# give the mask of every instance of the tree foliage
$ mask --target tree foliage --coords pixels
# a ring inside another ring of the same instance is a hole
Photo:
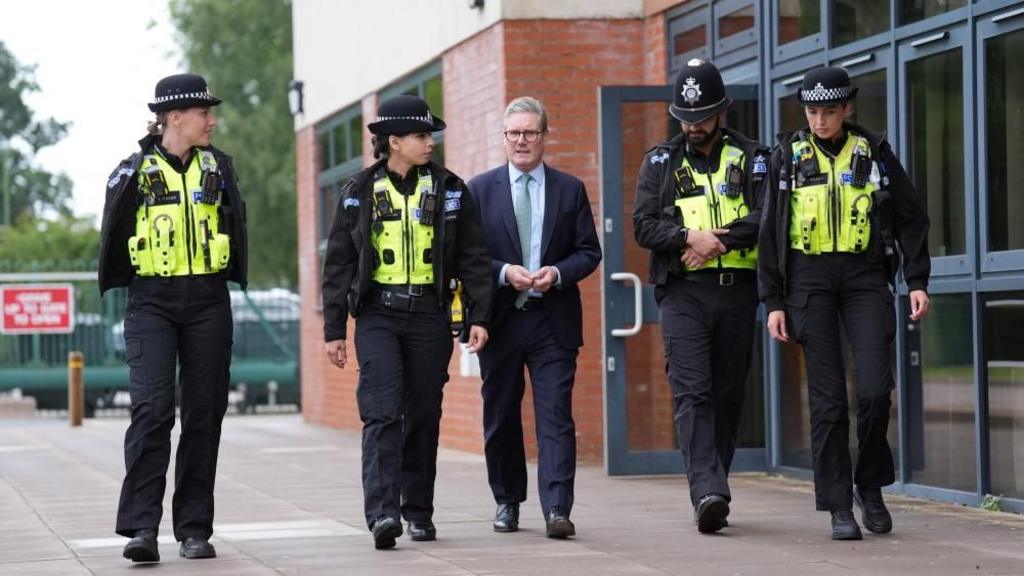
[[[63,214],[45,219],[26,213],[13,224],[4,228],[0,235],[0,262],[11,267],[10,271],[29,272],[33,265],[53,260],[91,262],[95,260],[99,251],[100,236],[91,216],[79,217]],[[57,266],[56,270],[67,271],[69,267]]]
[[[213,143],[234,157],[243,199],[246,203],[249,238],[249,280],[257,286],[296,285],[297,272],[294,128],[287,101],[287,86],[292,74],[291,0],[171,0],[170,12],[189,71],[205,76],[213,93],[225,101],[216,110],[219,123]]]
[[[71,182],[64,174],[55,175],[34,165],[34,157],[38,151],[59,141],[66,133],[68,125],[50,118],[38,120],[25,101],[26,95],[39,90],[34,78],[34,68],[20,64],[0,41],[0,222],[14,222],[27,213],[36,216],[50,210],[66,216],[70,214]],[[9,196],[5,202],[10,206],[10,215],[3,214],[5,190]]]

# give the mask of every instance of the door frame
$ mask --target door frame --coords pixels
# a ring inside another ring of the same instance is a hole
[[[652,286],[643,287],[643,282],[632,274],[623,274],[625,267],[625,242],[633,241],[627,227],[632,225],[621,216],[624,197],[620,135],[622,131],[621,105],[625,103],[665,102],[666,108],[672,97],[672,86],[601,86],[598,94],[601,179],[600,228],[604,253],[602,271],[602,295],[603,303],[602,348],[604,352],[602,371],[605,423],[605,467],[608,475],[682,474],[683,470],[682,456],[678,450],[633,451],[629,450],[625,352],[628,336],[619,335],[641,328],[638,324],[657,324],[659,320]],[[771,444],[770,430],[766,430],[765,447],[736,449],[731,471],[763,471],[767,469],[767,446]],[[762,384],[768,381],[767,362]],[[766,386],[765,394],[767,410],[768,391]]]

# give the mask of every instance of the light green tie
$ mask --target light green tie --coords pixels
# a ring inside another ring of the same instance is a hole
[[[529,191],[529,182],[533,180],[529,174],[521,174],[517,179],[515,185],[515,214],[523,259],[523,267],[528,269],[532,260],[531,245],[532,215],[532,208]],[[514,304],[516,308],[521,308],[528,297],[528,289],[519,292]]]

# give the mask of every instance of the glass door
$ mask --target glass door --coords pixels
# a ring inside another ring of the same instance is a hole
[[[646,150],[678,133],[678,122],[667,113],[672,96],[670,87],[659,86],[617,87],[602,87],[600,92],[601,130],[603,268],[606,432],[606,464],[609,475],[682,473],[682,461],[675,433],[672,396],[666,379],[664,350],[652,285],[648,281],[648,251],[636,245],[632,231],[632,212],[638,171]],[[748,383],[747,395],[734,470],[764,469],[764,389],[761,330],[758,330]],[[730,88],[730,95],[738,104],[726,119],[744,126],[743,110],[758,110],[746,102],[758,92],[747,87]]]

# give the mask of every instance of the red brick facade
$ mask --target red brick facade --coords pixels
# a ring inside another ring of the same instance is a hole
[[[614,20],[506,20],[498,23],[446,51],[442,57],[445,119],[449,126],[445,135],[446,166],[465,179],[505,162],[502,144],[502,112],[508,101],[523,94],[536,97],[548,107],[551,134],[545,160],[550,165],[581,178],[587,187],[596,221],[601,217],[600,190],[598,88],[603,85],[666,84],[664,15],[656,14],[644,19]],[[322,318],[318,310],[320,274],[316,230],[318,204],[314,128],[297,133],[301,293],[303,297],[302,376],[303,412],[307,420],[356,430],[360,426],[354,400],[356,372],[352,367],[341,371],[328,364],[323,353]],[[584,344],[579,359],[573,409],[577,427],[578,455],[581,460],[601,460],[604,448],[602,317],[601,270],[581,284],[584,309]],[[481,452],[483,441],[479,377],[459,377],[460,350],[456,349],[450,369],[451,381],[446,385],[441,440],[443,446]],[[531,392],[527,390],[524,406],[524,427],[531,456],[535,451]],[[626,152],[630,164],[637,164],[647,138],[638,138]],[[665,111],[660,107],[637,112],[664,125]],[[363,100],[364,118],[373,118],[377,99],[372,95]],[[637,126],[647,135],[649,121],[638,118]],[[624,211],[632,206],[604,208]],[[370,150],[368,133],[364,150]],[[350,341],[348,354],[355,355]],[[663,397],[654,404],[665,404]],[[635,174],[636,165],[627,172]]]

